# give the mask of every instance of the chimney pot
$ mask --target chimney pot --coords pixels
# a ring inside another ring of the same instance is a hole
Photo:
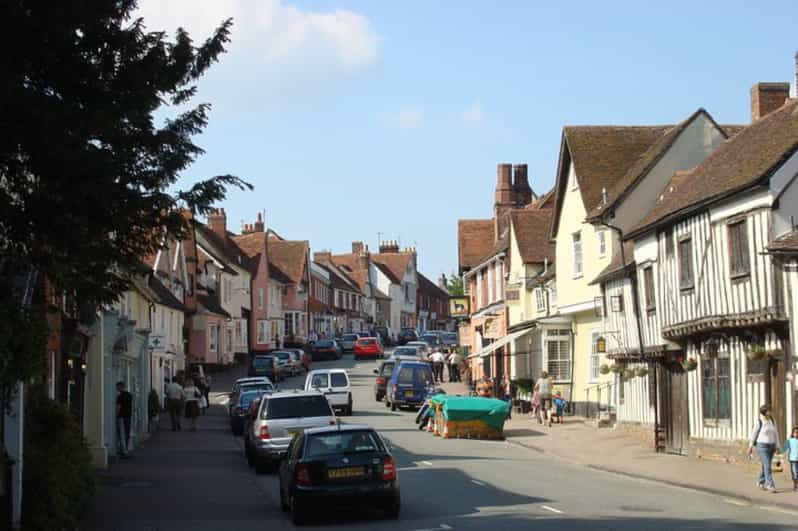
[[[517,164],[513,166],[513,174],[514,178],[513,187],[516,205],[520,207],[523,207],[531,203],[534,197],[534,193],[529,184],[528,179],[528,165],[524,163],[525,164]]]
[[[756,84],[752,87],[750,92],[751,98],[751,108],[752,122],[760,119],[781,107],[789,97],[790,86],[789,83],[767,83],[761,82]]]

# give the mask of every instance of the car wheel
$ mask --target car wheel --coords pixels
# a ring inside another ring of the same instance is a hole
[[[269,473],[272,468],[271,462],[263,458],[253,457],[254,461],[254,467],[257,474],[261,475]]]
[[[305,509],[304,504],[299,503],[293,495],[291,501],[291,506],[292,520],[295,526],[300,526],[304,525],[307,521],[307,514],[305,513]]]
[[[287,501],[286,501],[282,486],[279,487],[280,503],[280,507],[283,512],[287,512],[290,511],[290,507]]]
[[[386,518],[391,519],[399,519],[401,505],[399,500],[395,500],[386,505],[384,509],[385,514]]]
[[[347,416],[352,416],[353,412],[353,404],[351,395],[350,394],[348,405],[345,410]]]
[[[397,409],[397,404],[394,402],[392,402],[391,405],[391,411],[396,411]]]
[[[383,397],[383,395],[379,393],[375,393],[375,401],[379,402],[382,401]]]

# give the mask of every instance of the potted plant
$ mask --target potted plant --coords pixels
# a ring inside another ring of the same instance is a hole
[[[749,360],[755,361],[759,360],[764,359],[767,353],[763,345],[759,344],[751,344],[747,350],[746,354]]]
[[[684,360],[680,363],[685,371],[691,371],[696,369],[697,367],[697,363],[696,359],[691,357]]]
[[[619,374],[623,372],[623,366],[619,364],[616,363],[609,367],[610,371],[616,374]]]
[[[611,370],[609,365],[607,364],[601,364],[599,368],[599,370],[600,374],[604,375],[608,374]]]
[[[635,374],[636,376],[641,378],[646,376],[650,373],[649,372],[648,368],[644,367],[639,367],[635,369]]]
[[[627,379],[632,379],[635,375],[635,371],[633,371],[633,370],[628,368],[623,370],[623,378],[629,380]]]

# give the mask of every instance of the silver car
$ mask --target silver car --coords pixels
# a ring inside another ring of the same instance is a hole
[[[343,335],[340,341],[341,346],[344,352],[354,351],[355,344],[360,335],[353,333]]]
[[[309,428],[336,425],[335,415],[325,396],[320,392],[295,390],[264,395],[247,427],[245,438],[245,451],[249,464],[254,467],[258,473],[265,473],[276,467],[277,463],[284,457],[290,442],[295,435]]]
[[[423,341],[413,341],[408,343],[404,346],[412,347],[416,347],[419,351],[419,355],[426,360],[426,356],[432,352],[431,348],[429,344]]]

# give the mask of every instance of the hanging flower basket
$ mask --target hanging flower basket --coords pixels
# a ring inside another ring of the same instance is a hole
[[[687,358],[680,363],[685,371],[692,371],[696,369],[697,367],[697,361],[693,358]]]
[[[616,374],[618,374],[622,373],[624,369],[621,365],[618,364],[614,364],[609,367],[610,371]]]
[[[755,361],[764,359],[767,355],[767,351],[765,350],[764,345],[754,344],[749,347],[746,353],[749,360]]]
[[[632,379],[635,375],[635,371],[631,369],[624,369],[623,372],[623,378],[629,380],[627,379]]]
[[[604,364],[600,365],[599,370],[600,374],[605,375],[607,375],[611,370],[609,365],[607,364]]]
[[[648,368],[644,367],[638,367],[635,371],[635,375],[638,377],[646,377],[649,373],[649,372]]]

